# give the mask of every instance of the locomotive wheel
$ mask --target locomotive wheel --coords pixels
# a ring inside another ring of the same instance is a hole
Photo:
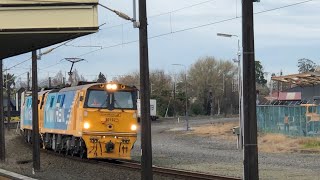
[[[81,149],[79,155],[81,159],[85,159],[87,155],[86,150],[85,149]]]
[[[71,156],[75,156],[76,154],[75,150],[73,149],[71,149],[71,154],[70,152]]]
[[[67,150],[65,150],[65,154],[67,157],[70,153],[70,150],[65,149]]]
[[[74,146],[75,147],[72,147],[70,151],[71,151],[70,154],[71,152],[71,156],[77,156],[79,153],[79,149],[78,148]]]

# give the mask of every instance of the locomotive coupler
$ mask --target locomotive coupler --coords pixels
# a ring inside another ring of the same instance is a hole
[[[106,151],[107,153],[111,153],[114,149],[114,143],[111,142],[111,139],[107,144],[106,142],[105,148],[106,146]]]

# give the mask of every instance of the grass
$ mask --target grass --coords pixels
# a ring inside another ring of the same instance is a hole
[[[320,137],[290,137],[282,134],[264,133],[259,133],[258,138],[258,146],[259,152],[278,153],[286,153],[303,152],[320,153]],[[190,133],[200,136],[212,136],[217,138],[221,138],[227,140],[234,141],[236,138],[236,136],[232,134],[232,128],[239,125],[237,122],[229,122],[227,123],[214,123],[208,124],[198,127],[194,127],[194,131]]]
[[[190,133],[195,134],[202,136],[212,136],[221,137],[225,139],[231,140],[235,140],[236,138],[237,137],[232,134],[232,128],[239,125],[237,124],[239,123],[234,122],[230,123],[213,123],[205,125],[206,126],[195,127],[193,132]]]
[[[310,139],[305,142],[304,143],[304,147],[307,148],[319,148],[320,150],[320,140],[314,139]]]

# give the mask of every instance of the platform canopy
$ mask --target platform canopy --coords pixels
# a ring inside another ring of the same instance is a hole
[[[0,59],[2,59],[14,56],[56,44],[71,39],[93,33],[98,31],[98,13],[97,8],[98,4],[98,0],[0,0]]]
[[[320,73],[316,72],[306,72],[308,73],[294,74],[283,76],[273,76],[272,79],[273,81],[277,81],[282,82],[294,84],[298,86],[307,86],[320,84]]]

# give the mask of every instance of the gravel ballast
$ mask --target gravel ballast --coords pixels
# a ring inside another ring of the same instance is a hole
[[[226,140],[218,136],[214,137],[208,137],[198,136],[191,133],[187,133],[185,130],[181,131],[172,131],[172,129],[185,129],[186,125],[185,122],[180,120],[180,123],[173,119],[161,120],[152,124],[152,128],[153,164],[160,166],[170,167],[221,175],[238,177],[242,177],[243,171],[243,154],[242,150],[237,150],[236,146],[236,142]],[[259,153],[259,174],[261,179],[315,179],[320,179],[320,154],[279,153]],[[237,118],[219,119],[206,119],[190,120],[191,127],[201,126],[212,123],[223,122],[237,121]],[[137,159],[139,152],[135,150],[134,154]],[[140,146],[140,142],[137,142],[136,146]]]
[[[48,180],[63,180],[67,179],[74,180],[85,180],[89,179],[106,180],[130,180],[141,179],[140,172],[141,171],[137,171],[119,168],[111,166],[107,166],[96,164],[81,162],[81,159],[75,160],[70,159],[60,156],[43,152],[40,153],[41,168],[40,172],[32,173],[32,145],[26,144],[21,136],[17,134],[14,130],[9,131],[11,132],[6,132],[6,163],[0,163],[0,168],[24,175],[34,178]],[[164,180],[162,179],[171,179],[171,178],[155,175],[154,179]]]
[[[199,136],[185,131],[186,124],[182,119],[178,124],[176,119],[166,119],[152,122],[152,142],[153,164],[158,166],[182,169],[227,176],[242,177],[243,165],[242,166],[243,155],[242,151],[236,149],[236,142],[226,140],[218,136]],[[8,170],[35,178],[42,179],[140,179],[140,172],[95,164],[91,164],[79,161],[71,160],[63,157],[41,152],[41,165],[42,169],[34,175],[32,173],[32,146],[25,143],[23,139],[12,130],[6,135],[7,147],[7,160],[5,164],[0,164],[0,168]],[[261,179],[288,179],[292,180],[297,179],[320,179],[320,154],[284,153],[259,153],[259,174]],[[198,119],[190,120],[191,127],[202,126],[209,123],[237,121],[237,118],[219,119],[202,118]],[[140,133],[132,154],[134,160],[140,161]],[[153,179],[169,179],[171,178],[155,175]]]

